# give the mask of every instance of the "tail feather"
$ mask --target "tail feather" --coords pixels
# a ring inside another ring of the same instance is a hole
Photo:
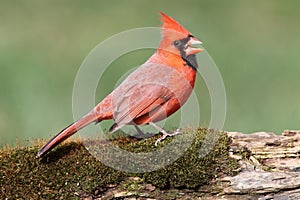
[[[38,152],[36,156],[36,158],[39,158],[46,154],[48,152],[59,144],[71,136],[78,131],[91,123],[95,122],[99,122],[103,120],[104,119],[100,116],[97,116],[97,115],[93,113],[89,113],[89,114],[83,117],[77,121],[73,123],[64,129],[55,136],[41,148]]]

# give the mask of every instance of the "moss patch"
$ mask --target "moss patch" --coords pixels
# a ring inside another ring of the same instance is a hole
[[[206,156],[199,156],[200,150],[206,135],[210,132],[206,129],[200,129],[194,130],[190,129],[179,135],[174,138],[168,138],[155,148],[154,143],[158,136],[138,141],[131,139],[114,140],[113,144],[121,149],[137,153],[142,153],[161,150],[165,158],[154,158],[157,164],[166,166],[154,171],[143,173],[135,173],[119,171],[105,165],[98,161],[86,150],[81,142],[77,141],[68,142],[61,145],[42,159],[40,160],[35,159],[36,154],[41,145],[26,147],[20,147],[11,149],[6,147],[0,150],[0,188],[1,186],[0,198],[51,199],[55,198],[59,199],[74,198],[80,194],[89,195],[93,197],[102,195],[98,192],[112,184],[118,184],[125,181],[130,189],[140,188],[137,184],[128,184],[128,177],[139,177],[138,184],[151,184],[161,191],[174,188],[185,188],[197,191],[201,186],[209,184],[217,177],[225,175],[232,175],[238,164],[228,156],[228,146],[230,140],[225,133],[214,133],[219,135],[216,143],[210,140],[206,142],[207,147],[213,146],[213,148]],[[129,170],[140,169],[147,166],[141,160],[130,166]],[[105,153],[114,161],[122,160],[118,154],[107,150]],[[172,157],[176,154],[181,155],[174,162],[168,163],[168,156]],[[122,165],[126,165],[133,162],[129,159],[123,158]],[[164,146],[173,145],[168,151],[163,152]],[[101,148],[102,153],[106,148]],[[108,144],[103,143],[102,147]]]

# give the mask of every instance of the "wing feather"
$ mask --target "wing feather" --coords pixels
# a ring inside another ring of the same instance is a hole
[[[155,65],[147,64],[149,65],[144,65],[139,68],[132,74],[128,78],[123,81],[121,85],[117,88],[113,94],[113,104],[114,116],[115,124],[111,127],[110,131],[113,132],[119,129],[123,126],[131,123],[135,119],[141,116],[149,113],[165,103],[173,96],[174,96],[173,92],[169,89],[168,84],[170,76],[174,75],[173,71],[175,70],[170,67],[165,65]]]

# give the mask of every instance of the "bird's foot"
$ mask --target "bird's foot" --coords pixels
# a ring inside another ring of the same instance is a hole
[[[156,140],[155,145],[156,146],[167,137],[170,136],[174,136],[178,134],[181,134],[180,129],[176,129],[176,131],[168,133],[169,132],[163,131],[162,130],[163,135],[159,138]]]

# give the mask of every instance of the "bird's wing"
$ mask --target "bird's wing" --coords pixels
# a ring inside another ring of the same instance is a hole
[[[157,85],[147,85],[143,87],[142,91],[138,87],[134,87],[131,89],[133,93],[129,97],[122,98],[118,101],[118,105],[114,106],[114,114],[113,112],[115,123],[114,128],[111,129],[111,132],[116,131],[124,125],[128,124],[137,118],[143,115],[147,114],[161,106],[169,100],[172,96],[171,92],[167,88]]]
[[[171,75],[174,70],[169,67],[163,66],[156,66],[150,65],[146,67],[140,66],[142,67],[135,71],[138,75],[137,77],[134,73],[127,78],[116,90],[113,95],[112,99],[112,106],[114,111],[113,115],[114,115],[115,124],[113,126],[110,130],[112,132],[116,131],[123,126],[130,123],[135,119],[143,115],[147,114],[156,109],[160,106],[167,102],[175,94],[168,88],[168,82]]]

